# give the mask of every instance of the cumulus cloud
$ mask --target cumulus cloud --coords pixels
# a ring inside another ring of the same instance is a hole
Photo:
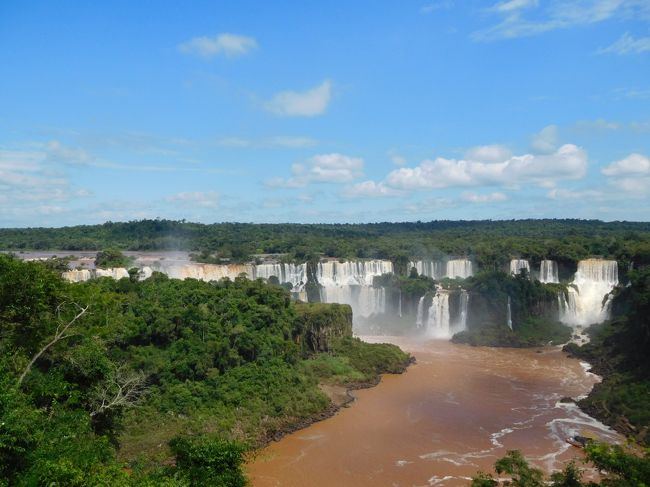
[[[535,134],[531,137],[531,146],[532,150],[542,153],[551,153],[557,149],[559,136],[558,126],[554,125],[550,125],[543,128],[539,133]]]
[[[208,192],[197,192],[180,192],[165,198],[167,202],[177,203],[186,206],[192,206],[206,208],[215,208],[219,206],[219,197],[218,193],[212,191]]]
[[[464,201],[475,203],[484,203],[499,202],[504,201],[508,199],[506,195],[500,192],[494,192],[487,194],[479,194],[472,192],[464,192],[461,196]]]
[[[650,37],[645,37],[635,38],[626,31],[619,39],[609,46],[598,51],[599,54],[617,54],[622,55],[633,54],[637,54],[650,51]]]
[[[267,185],[273,187],[303,187],[311,183],[343,183],[350,182],[363,175],[363,169],[364,163],[363,159],[349,156],[337,153],[323,154],[314,156],[303,163],[297,163],[292,166],[293,177],[287,179],[279,178],[274,178],[267,181]]]
[[[269,111],[279,116],[298,117],[311,117],[323,114],[327,110],[331,97],[331,81],[325,80],[319,85],[305,91],[284,91],[277,93],[265,104],[265,108]]]
[[[245,55],[257,47],[257,41],[251,37],[229,33],[222,33],[212,37],[205,36],[199,37],[195,37],[185,42],[178,45],[178,50],[183,53],[197,56],[208,59],[216,56],[237,57]]]
[[[511,151],[505,146],[497,144],[485,145],[473,147],[466,151],[465,157],[468,160],[489,163],[503,161],[511,157]]]
[[[403,194],[402,192],[387,186],[383,183],[378,183],[370,180],[355,184],[346,188],[342,192],[343,196],[351,198],[378,198],[399,196]]]
[[[609,183],[620,191],[628,194],[645,195],[650,193],[650,159],[642,154],[636,153],[632,153],[625,158],[614,162],[603,168],[601,172],[605,175],[609,177]]]
[[[607,176],[612,176],[616,177],[620,176],[639,175],[643,175],[650,174],[650,159],[642,154],[634,153],[623,159],[614,162],[602,169],[602,173]]]
[[[457,186],[502,185],[513,185],[530,182],[548,185],[559,179],[579,179],[585,175],[587,166],[587,156],[584,150],[572,144],[562,145],[554,154],[542,155],[527,154],[520,156],[511,156],[501,162],[488,162],[439,158],[425,161],[415,168],[403,168],[390,172],[385,181],[390,187],[406,190],[424,190]]]

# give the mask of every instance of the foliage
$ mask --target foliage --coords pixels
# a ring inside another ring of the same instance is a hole
[[[591,220],[543,220],[477,221],[446,221],[357,224],[261,224],[227,223],[206,225],[182,221],[160,220],[145,220],[119,223],[109,222],[100,225],[59,228],[0,229],[0,248],[11,250],[99,250],[105,248],[116,248],[122,250],[185,250],[198,252],[197,258],[214,262],[249,260],[253,254],[288,254],[288,258],[303,261],[318,255],[340,258],[377,258],[394,260],[400,275],[409,274],[403,258],[438,258],[444,255],[475,256],[480,269],[502,269],[511,258],[525,254],[534,264],[543,259],[557,260],[561,268],[573,265],[580,259],[596,255],[620,260],[624,272],[631,261],[638,266],[650,264],[650,223],[606,222]]]
[[[176,467],[180,473],[180,477],[188,480],[191,486],[199,486],[210,485],[216,487],[242,487],[246,485],[246,479],[243,472],[242,466],[244,459],[245,446],[239,443],[218,438],[201,436],[194,438],[178,437],[171,440],[170,445],[172,451],[176,457]]]
[[[552,487],[647,487],[650,483],[650,454],[647,450],[643,456],[639,456],[637,452],[627,451],[619,445],[609,445],[596,442],[592,442],[585,448],[586,454],[586,462],[592,464],[601,474],[601,481],[597,483],[592,481],[582,482],[582,472],[574,461],[569,462],[561,472],[552,473],[550,481],[545,481],[541,470],[531,467],[519,451],[508,451],[506,456],[498,460],[495,464],[495,470],[498,475],[506,474],[511,478],[502,482],[496,481],[491,474],[479,473],[472,478],[471,487],[496,487],[500,486],[541,487],[548,485]]]
[[[244,445],[255,446],[329,410],[330,402],[317,386],[322,380],[345,384],[376,380],[378,373],[402,371],[408,357],[394,346],[366,344],[351,338],[351,309],[344,305],[308,305],[292,303],[286,289],[242,278],[211,283],[189,279],[181,281],[156,273],[146,281],[101,279],[77,284],[68,284],[41,262],[22,262],[8,255],[0,256],[0,485],[44,485],[177,486],[200,485],[242,485],[241,463]],[[316,353],[324,347],[300,348],[309,333],[328,337],[328,353]],[[175,454],[177,467],[162,467],[160,462]],[[168,449],[159,448],[177,436]],[[74,321],[78,309],[88,309]],[[65,338],[53,341],[62,331]],[[133,470],[128,475],[124,462]]]
[[[106,268],[127,267],[129,263],[130,259],[123,254],[120,250],[116,249],[107,249],[98,252],[95,259],[94,263],[97,268]]]

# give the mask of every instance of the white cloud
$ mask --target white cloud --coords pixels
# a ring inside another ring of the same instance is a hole
[[[269,111],[279,116],[300,117],[310,117],[320,115],[326,111],[331,99],[331,88],[332,84],[329,80],[325,80],[320,85],[302,92],[292,91],[285,91],[277,93],[265,104],[265,108]]]
[[[166,201],[181,204],[187,206],[196,206],[204,208],[215,208],[219,206],[219,197],[218,193],[210,191],[211,192],[183,192],[177,193],[166,198]]]
[[[228,57],[237,57],[245,55],[257,47],[257,43],[254,38],[230,33],[223,33],[212,37],[203,36],[201,37],[196,37],[178,45],[178,50],[185,54],[197,55],[206,59],[221,55]]]
[[[348,156],[336,153],[332,153],[313,156],[304,163],[297,163],[292,166],[293,177],[287,179],[279,178],[274,178],[267,181],[267,185],[273,187],[303,187],[311,183],[342,183],[349,182],[363,175],[363,167],[364,163],[363,159]]]
[[[355,184],[347,188],[342,191],[343,196],[351,198],[372,198],[391,197],[403,195],[403,192],[397,190],[389,187],[382,183],[378,183],[370,180]]]
[[[511,151],[505,146],[497,144],[485,145],[473,147],[466,151],[465,156],[466,160],[489,163],[494,162],[499,162],[508,159],[511,155]]]
[[[519,1],[515,0],[496,3],[490,10],[502,16],[502,20],[491,27],[472,33],[472,39],[479,41],[489,41],[501,39],[509,39],[536,35],[550,31],[597,23],[613,18],[648,17],[650,13],[650,7],[647,2],[640,0],[592,0],[554,1],[546,2],[539,6],[536,2]],[[534,12],[535,16],[523,16],[523,7],[538,7],[529,9]]]
[[[498,3],[492,7],[492,9],[501,12],[510,12],[526,8],[535,7],[538,5],[538,0],[510,0]]]
[[[617,130],[621,128],[621,124],[616,122],[610,121],[600,118],[595,120],[583,120],[576,122],[575,127],[582,130],[591,130],[600,131],[613,130]]]
[[[500,192],[495,192],[488,194],[479,194],[472,192],[465,192],[461,195],[463,200],[474,203],[486,203],[506,201],[508,199],[506,195]]]
[[[560,179],[579,179],[585,175],[587,166],[587,156],[584,150],[572,144],[562,145],[554,154],[542,155],[527,154],[520,156],[512,156],[500,162],[487,162],[438,158],[434,160],[426,160],[414,168],[403,168],[390,172],[385,181],[390,187],[407,190],[424,190],[457,186],[500,185],[514,185],[530,182],[549,185]]]
[[[94,158],[89,153],[82,149],[76,148],[72,148],[65,146],[56,140],[52,140],[46,143],[45,148],[48,160],[70,164],[86,164]]]
[[[610,183],[619,190],[627,195],[631,194],[642,195],[650,194],[650,177],[646,176],[640,177],[627,177],[615,179]]]
[[[602,173],[607,176],[615,177],[633,175],[643,175],[650,174],[650,159],[642,154],[634,153],[623,159],[614,162],[602,169]]]
[[[543,128],[539,133],[535,134],[531,137],[531,148],[535,151],[541,153],[551,153],[557,149],[559,136],[559,131],[557,125],[550,125]]]
[[[574,200],[597,199],[601,199],[604,195],[602,192],[593,190],[569,190],[560,188],[556,188],[549,191],[546,196],[550,199],[557,200]]]
[[[609,46],[598,51],[599,54],[604,54],[613,53],[621,55],[636,54],[650,51],[650,37],[641,37],[636,39],[627,32],[626,31],[619,39]]]

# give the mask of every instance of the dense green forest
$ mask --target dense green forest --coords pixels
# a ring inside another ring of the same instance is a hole
[[[524,256],[535,262],[545,258],[556,260],[561,267],[565,264],[571,266],[578,260],[592,255],[615,258],[625,265],[630,262],[640,265],[650,264],[650,223],[620,222],[605,222],[593,220],[440,221],[401,223],[345,224],[253,224],[239,223],[203,224],[166,220],[144,220],[130,222],[56,228],[0,229],[0,250],[99,250],[110,248],[125,250],[185,250],[195,252],[198,259],[206,262],[247,261],[257,254],[286,254],[286,259],[303,261],[316,254],[341,258],[378,258],[396,260],[400,258],[437,258],[447,255],[473,256],[481,268],[505,265],[512,256]]]
[[[0,254],[0,485],[37,486],[207,485],[228,486],[245,485],[241,465],[248,450],[308,422],[331,414],[336,408],[317,386],[322,383],[361,385],[375,382],[379,373],[403,371],[410,358],[393,345],[370,345],[351,338],[350,306],[294,304],[284,288],[242,278],[210,283],[188,279],[180,282],[157,273],[146,281],[99,279],[81,284],[68,284],[42,262],[25,262]]]

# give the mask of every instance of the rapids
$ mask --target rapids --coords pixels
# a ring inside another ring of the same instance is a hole
[[[468,486],[469,478],[479,470],[492,471],[493,462],[511,449],[520,449],[532,463],[548,472],[561,468],[565,461],[582,454],[564,441],[566,437],[581,434],[612,442],[623,440],[618,434],[581,411],[575,404],[558,402],[564,395],[576,398],[587,393],[599,378],[586,372],[586,364],[568,358],[557,348],[547,348],[538,353],[532,349],[504,349],[472,347],[441,341],[418,342],[408,338],[390,338],[393,342],[415,355],[417,362],[402,375],[384,377],[377,387],[353,392],[357,399],[349,408],[344,408],[333,417],[291,434],[261,450],[247,467],[254,487],[409,486]],[[366,341],[385,341],[387,337],[366,337]]]

